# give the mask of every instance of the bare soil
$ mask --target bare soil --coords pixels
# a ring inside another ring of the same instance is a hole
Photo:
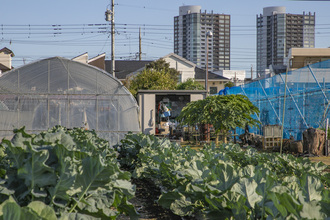
[[[157,202],[158,199],[161,194],[160,190],[151,180],[147,179],[132,179],[132,183],[136,185],[136,193],[134,198],[129,201],[133,204],[136,210],[140,215],[139,219],[144,220],[144,219],[171,220],[193,220],[193,218],[184,218],[174,214],[170,210],[162,208]],[[122,215],[116,219],[122,220],[127,220],[130,218]]]

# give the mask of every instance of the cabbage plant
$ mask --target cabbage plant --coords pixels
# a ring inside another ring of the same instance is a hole
[[[127,201],[135,195],[135,187],[130,183],[131,173],[120,170],[117,160],[117,154],[110,146],[108,142],[97,137],[95,132],[85,130],[80,128],[68,129],[60,126],[56,126],[48,131],[37,134],[27,134],[24,128],[15,130],[12,140],[3,139],[1,145],[2,154],[1,163],[0,201],[1,201],[0,215],[5,219],[24,219],[28,216],[39,216],[35,219],[52,219],[56,218],[71,219],[81,219],[106,218],[115,219],[121,212],[131,216],[131,218],[136,218],[137,214],[134,207]],[[13,218],[12,215],[18,215]]]

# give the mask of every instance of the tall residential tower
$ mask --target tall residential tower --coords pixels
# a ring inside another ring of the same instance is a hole
[[[304,14],[287,14],[285,11],[285,7],[267,7],[263,9],[263,14],[257,15],[257,73],[260,76],[265,76],[267,69],[270,69],[276,73],[280,73],[285,72],[285,67],[283,64],[283,60],[288,54],[290,48],[314,48],[315,44],[315,13]]]
[[[201,12],[201,6],[181,6],[179,9],[179,16],[174,17],[174,53],[175,53],[194,63],[201,68],[206,68],[206,64],[207,60],[206,56],[207,52],[207,41],[208,43],[208,69],[212,71],[215,70],[230,70],[230,15],[209,13],[205,12]],[[206,39],[209,31],[213,32],[213,36]]]

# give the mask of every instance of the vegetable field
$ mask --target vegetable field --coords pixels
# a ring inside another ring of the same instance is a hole
[[[94,132],[81,129],[75,129],[69,130],[59,126],[37,135],[27,134],[23,128],[15,131],[15,137],[10,141],[2,139],[1,150],[1,169],[0,198],[2,203],[0,209],[1,219],[48,219],[95,219],[99,218],[108,219],[114,219],[122,212],[134,218],[138,215],[133,206],[127,201],[134,196],[135,188],[131,183],[131,173],[120,170],[116,152],[109,146],[108,142],[97,137]]]
[[[139,218],[139,208],[133,206],[135,200],[141,201],[140,195],[147,195],[153,186],[158,190],[157,196],[149,199],[180,218],[199,219],[330,219],[330,174],[323,171],[328,167],[321,163],[311,163],[308,158],[298,158],[288,155],[261,153],[252,148],[242,150],[238,145],[228,144],[217,147],[211,144],[199,150],[179,146],[166,139],[159,139],[154,136],[141,134],[128,134],[117,146],[109,146],[108,142],[97,137],[94,132],[81,129],[67,129],[59,126],[36,135],[25,133],[24,128],[16,130],[13,140],[2,140],[1,146],[0,169],[1,180],[0,185],[0,219],[115,219],[123,214],[132,219]],[[137,193],[135,183],[140,183],[146,190]]]
[[[328,166],[321,163],[311,163],[308,158],[298,158],[288,155],[260,153],[253,149],[242,150],[238,145],[228,144],[217,148],[213,145],[207,146],[198,151],[171,143],[169,140],[141,134],[132,134],[126,136],[121,145],[116,147],[120,155],[120,162],[131,169],[135,178],[149,178],[160,188],[162,193],[158,201],[160,205],[171,210],[175,214],[182,216],[191,216],[197,219],[325,219],[330,215],[330,175],[323,170]]]

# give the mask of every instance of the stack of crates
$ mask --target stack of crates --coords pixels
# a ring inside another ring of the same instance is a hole
[[[275,146],[280,146],[281,142],[281,138],[282,134],[281,127],[280,125],[267,125],[263,127],[263,148],[266,149],[270,149],[274,147]]]

